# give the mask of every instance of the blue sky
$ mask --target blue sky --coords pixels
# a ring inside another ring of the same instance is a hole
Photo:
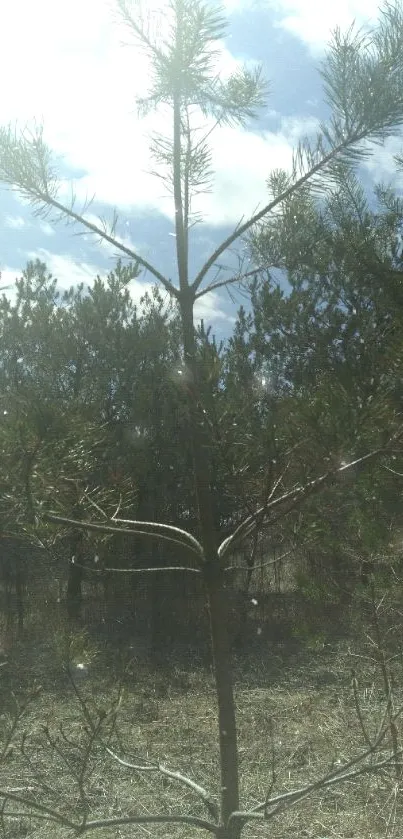
[[[99,214],[111,218],[115,206],[119,215],[118,236],[174,280],[175,271],[172,200],[164,194],[162,182],[146,171],[153,166],[148,150],[149,131],[169,129],[168,113],[160,112],[138,120],[134,98],[143,92],[148,69],[144,57],[130,42],[130,32],[121,26],[113,0],[14,0],[0,9],[0,73],[3,80],[0,108],[0,123],[18,120],[21,125],[36,118],[44,121],[44,137],[57,156],[63,156],[63,172],[72,173],[78,203],[95,192],[96,198],[89,211],[94,221]],[[360,26],[377,19],[378,3],[371,0],[342,0],[325,3],[314,0],[226,0],[229,26],[220,61],[223,75],[234,70],[240,62],[262,62],[272,92],[258,122],[245,128],[218,128],[211,136],[215,174],[212,193],[201,197],[198,207],[206,220],[193,231],[191,268],[194,273],[221,239],[268,198],[265,183],[271,169],[290,166],[292,151],[301,136],[311,131],[326,114],[318,68],[333,26],[349,27],[354,18]],[[74,236],[74,228],[34,218],[31,208],[13,192],[0,190],[0,264],[3,284],[18,276],[28,259],[41,258],[64,287],[79,281],[90,284],[96,274],[112,270],[116,252],[88,236]],[[201,299],[197,312],[221,335],[230,330],[236,309],[225,292],[216,292]],[[390,140],[366,165],[366,176],[389,179],[393,176],[393,154],[400,149],[400,141]],[[143,276],[130,287],[136,300],[152,282],[150,276]],[[143,0],[150,11],[157,11],[163,0]],[[67,179],[61,193],[69,204],[70,187]],[[235,264],[230,254],[222,262]]]

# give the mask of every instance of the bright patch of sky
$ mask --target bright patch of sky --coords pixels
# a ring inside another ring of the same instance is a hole
[[[267,0],[266,5],[271,7],[279,16],[278,25],[294,35],[304,42],[315,55],[323,53],[332,31],[337,27],[346,31],[354,20],[359,27],[364,27],[375,22],[378,16],[379,4],[378,0],[338,0],[338,2],[317,2],[317,0]]]
[[[74,174],[74,189],[79,206],[86,196],[97,196],[89,212],[111,218],[114,206],[119,214],[118,236],[175,280],[175,248],[172,199],[167,197],[161,180],[149,174],[154,165],[149,152],[150,131],[171,132],[170,113],[162,109],[139,120],[136,109],[135,97],[147,92],[148,66],[144,53],[134,46],[129,29],[121,23],[114,0],[15,0],[0,7],[0,75],[8,81],[1,88],[0,123],[44,121],[44,138],[62,162],[64,176]],[[221,46],[218,70],[226,76],[242,62],[263,61],[266,76],[271,82],[271,95],[258,123],[244,128],[219,128],[211,135],[214,175],[212,192],[200,196],[194,208],[202,212],[205,222],[192,232],[192,272],[196,271],[215,246],[239,221],[267,202],[266,180],[272,168],[289,167],[293,148],[303,134],[313,132],[323,114],[320,79],[315,69],[336,24],[346,29],[354,19],[360,26],[374,21],[377,15],[378,0],[340,0],[328,3],[311,0],[226,0],[224,4],[229,16],[228,37]],[[99,246],[91,236],[73,237],[75,229],[33,217],[30,207],[14,193],[0,192],[0,216],[3,222],[0,240],[4,278],[19,273],[35,252],[62,283],[85,281],[112,268],[115,257],[113,249]],[[229,329],[235,311],[224,293],[202,297],[197,315],[214,322],[228,320]],[[395,148],[392,143],[369,161],[368,173],[390,175]],[[163,0],[143,0],[153,25]],[[152,281],[148,275],[135,283],[133,294],[137,299]],[[71,190],[68,180],[61,194],[68,204]]]

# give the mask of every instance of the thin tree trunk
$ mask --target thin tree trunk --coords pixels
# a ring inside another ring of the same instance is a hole
[[[15,569],[15,580],[16,602],[18,629],[18,634],[21,635],[24,623],[24,588],[25,590],[24,579],[23,560],[17,556],[15,562],[16,562]]]
[[[228,595],[224,585],[224,577],[220,564],[210,481],[210,465],[209,434],[203,413],[200,409],[200,394],[193,315],[195,292],[189,285],[188,261],[189,172],[186,165],[182,172],[182,104],[186,110],[186,100],[182,99],[182,79],[178,76],[173,102],[173,181],[177,260],[180,292],[178,298],[182,322],[186,382],[188,386],[189,430],[192,445],[195,483],[201,539],[204,553],[204,578],[209,604],[212,647],[218,708],[219,743],[220,749],[222,839],[237,839],[241,830],[229,831],[228,822],[231,813],[239,809],[238,753],[228,620],[229,614]],[[177,54],[181,54],[183,33],[179,25],[177,33]]]
[[[199,391],[196,358],[196,347],[193,320],[193,301],[190,294],[186,298],[183,294],[180,301],[182,319],[186,368],[191,380],[189,388],[189,423],[193,454],[197,500],[202,543],[204,548],[205,570],[204,578],[209,605],[212,649],[217,697],[219,734],[221,781],[221,814],[223,825],[223,839],[237,839],[241,829],[235,824],[230,833],[227,825],[231,813],[239,809],[239,786],[237,737],[229,629],[229,598],[224,583],[224,576],[217,550],[217,535],[215,530],[209,469],[209,441],[203,413],[200,409],[198,395]]]
[[[164,574],[153,574],[151,580],[152,614],[151,623],[151,647],[154,660],[157,662],[164,659],[164,651],[169,640],[168,635],[169,630],[167,624],[164,606],[164,585],[166,581]],[[161,548],[153,541],[151,547],[150,560],[151,566],[163,566],[163,558]]]
[[[71,550],[72,556],[70,561],[66,597],[66,604],[68,617],[74,620],[78,620],[81,616],[82,598],[82,592],[83,570],[82,566],[83,560],[83,536],[80,531],[75,533],[71,540]]]
[[[83,571],[72,562],[70,562],[67,590],[66,595],[66,604],[68,617],[74,620],[78,620],[81,616],[82,596],[82,585]]]

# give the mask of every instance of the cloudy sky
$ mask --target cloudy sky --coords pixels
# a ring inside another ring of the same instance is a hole
[[[61,160],[64,174],[72,175],[77,201],[95,193],[91,214],[111,217],[116,206],[119,216],[118,235],[174,280],[175,274],[172,201],[166,196],[160,180],[148,173],[152,165],[147,140],[152,130],[170,129],[166,114],[158,113],[139,120],[136,109],[136,96],[144,92],[147,64],[119,19],[114,0],[14,0],[0,5],[0,76],[3,80],[0,101],[0,124],[18,121],[21,126],[35,119],[44,121],[44,138]],[[250,214],[268,198],[265,183],[271,168],[288,167],[295,142],[326,115],[318,69],[333,27],[347,28],[354,19],[361,26],[377,20],[378,0],[329,0],[328,4],[317,0],[225,0],[229,26],[220,61],[223,75],[233,71],[240,62],[262,62],[272,92],[258,122],[245,128],[219,128],[211,137],[215,175],[212,193],[201,196],[197,209],[203,212],[205,223],[193,229],[191,270],[195,273],[214,247],[244,215]],[[28,259],[41,258],[64,287],[79,281],[90,283],[95,275],[112,269],[116,252],[87,236],[74,236],[74,229],[59,223],[57,227],[34,217],[31,209],[14,192],[0,190],[1,235],[0,262],[3,283],[18,276]],[[220,332],[230,325],[235,310],[227,295],[217,292],[201,299],[198,312]],[[397,150],[393,145],[377,152],[368,169],[370,176],[392,178],[392,153]],[[136,300],[152,278],[144,275],[131,289]],[[143,0],[152,12],[163,0]]]

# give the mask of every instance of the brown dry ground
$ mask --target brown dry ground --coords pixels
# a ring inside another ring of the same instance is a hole
[[[348,635],[325,639],[323,634],[274,644],[263,634],[249,650],[235,654],[235,673],[242,807],[246,809],[264,801],[272,785],[271,795],[297,788],[323,775],[335,761],[346,761],[365,747],[351,688],[351,668],[356,667],[361,714],[371,734],[379,727],[385,703],[379,672],[367,655],[364,634],[352,626]],[[137,643],[117,644],[75,632],[71,655],[76,664],[84,664],[87,669],[77,670],[77,684],[95,720],[97,708],[106,710],[118,695],[118,681],[123,672],[123,694],[115,726],[104,723],[103,735],[115,751],[133,762],[158,761],[189,776],[216,795],[219,786],[214,687],[211,668],[196,649],[166,652],[158,663],[151,661]],[[14,646],[0,672],[1,726],[5,739],[15,701],[20,702],[34,684],[42,686],[38,696],[31,702],[0,764],[0,789],[30,790],[34,798],[71,817],[80,812],[80,764],[87,742],[82,709],[62,665],[72,630],[49,613],[42,626],[32,621],[23,639]],[[315,793],[268,821],[252,823],[244,829],[244,837],[312,837],[324,839],[373,839],[403,836],[403,813],[400,788],[391,771],[366,776]],[[82,783],[90,819],[136,815],[185,813],[206,817],[205,807],[192,791],[156,773],[143,773],[122,767],[108,755],[102,745],[95,742]],[[4,819],[2,827],[8,837],[67,837],[73,834],[65,827],[26,816],[22,806],[8,802],[4,810],[15,815]],[[97,829],[88,835],[122,837],[193,837],[207,835],[188,825],[144,825]],[[403,701],[403,676],[399,679],[399,659],[394,659],[395,702]]]

